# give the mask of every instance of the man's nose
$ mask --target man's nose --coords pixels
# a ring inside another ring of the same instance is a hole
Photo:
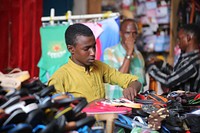
[[[90,55],[95,55],[96,48],[95,50],[95,48],[91,48],[89,52],[90,52]]]

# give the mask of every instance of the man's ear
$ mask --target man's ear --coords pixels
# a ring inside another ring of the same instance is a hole
[[[73,55],[74,53],[74,46],[70,45],[67,45],[67,48],[69,52]]]

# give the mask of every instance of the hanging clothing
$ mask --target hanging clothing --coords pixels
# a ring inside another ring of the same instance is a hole
[[[57,69],[68,61],[70,55],[71,55],[66,46],[65,41],[64,34],[65,36],[65,30],[68,28],[69,24],[65,24],[67,25],[61,25],[51,26],[41,27],[40,30],[41,39],[42,47],[42,55],[38,64],[38,66],[40,69],[39,76],[40,80],[44,83],[46,83],[51,76]]]
[[[100,24],[96,23],[82,23],[85,25],[89,27],[92,31],[95,37],[96,41],[96,57],[95,55],[96,59],[96,60],[100,60],[101,52],[102,54],[101,49],[101,44],[99,36],[100,36],[100,35],[103,31],[103,29]]]
[[[119,29],[119,25],[120,21],[119,17],[114,17],[110,18],[103,20],[99,22],[102,26],[103,30],[103,32],[100,36],[99,39],[100,37],[101,49],[101,56],[100,60],[103,61],[103,54],[104,50],[108,47],[110,47],[117,44],[120,40]]]

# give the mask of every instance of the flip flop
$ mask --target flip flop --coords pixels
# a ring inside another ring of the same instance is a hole
[[[27,90],[23,89],[18,90],[14,89],[10,91],[6,94],[6,97],[11,98],[11,97],[18,96],[18,95],[23,97],[24,96],[28,96],[29,94]]]
[[[36,94],[40,97],[44,97],[47,96],[52,93],[56,91],[54,85],[52,85],[44,88],[39,92]]]
[[[26,105],[33,103],[39,103],[38,99],[34,96],[29,95],[27,96],[22,97],[21,96],[20,101],[25,101],[26,103]]]
[[[26,123],[29,123],[33,128],[37,126],[38,125],[43,125],[44,123],[45,121],[46,123],[46,116],[44,112],[44,111],[41,110],[41,109],[38,109],[31,111],[28,115],[26,119]]]
[[[200,114],[195,114],[187,113],[185,116],[185,121],[188,127],[189,127],[191,132],[194,133],[192,132],[196,133],[194,132],[199,132],[200,130]]]
[[[30,124],[25,123],[21,123],[17,125],[16,126],[9,130],[8,129],[8,133],[32,133],[32,128]]]
[[[1,76],[0,79],[0,86],[4,88],[5,89],[14,89],[12,88],[17,89],[19,90],[21,87],[21,82],[18,80],[14,78],[4,77]]]
[[[10,114],[17,109],[21,109],[22,106],[25,106],[25,102],[23,101],[19,101],[21,102],[18,102],[4,109],[5,111],[5,113]]]
[[[131,131],[132,127],[133,129],[132,124],[132,119],[122,114],[118,114],[118,118],[114,120],[114,124],[117,126],[122,127]]]
[[[15,125],[17,124],[11,124],[4,126],[0,127],[0,132],[3,133],[7,133],[8,131],[9,130],[17,126]]]
[[[25,122],[27,115],[22,109],[18,109],[14,111],[7,119],[3,124],[3,126],[5,126],[9,124],[16,124]]]
[[[52,133],[56,132],[60,133],[64,133],[65,131],[66,120],[64,115],[61,115],[59,118],[55,119],[54,119],[48,124],[46,126],[40,133]]]
[[[15,104],[20,101],[20,96],[16,96],[9,99],[9,100],[2,105],[0,107],[2,109],[4,109],[10,106]]]
[[[161,128],[161,124],[164,119],[169,116],[169,111],[165,108],[160,108],[159,110],[155,111],[154,111],[149,115],[148,120],[148,127],[152,129],[153,130],[159,130]]]
[[[80,128],[84,126],[92,127],[93,125],[96,121],[96,119],[92,116],[87,116],[87,117],[82,119],[78,121],[76,121],[76,129]]]
[[[5,113],[1,113],[0,116],[0,128],[7,119],[10,115]],[[1,130],[0,129],[0,131],[1,131]]]
[[[5,97],[6,96],[1,95],[0,96],[0,106],[3,104],[9,100]]]
[[[1,78],[2,77],[13,78],[19,80],[21,82],[22,82],[30,78],[30,75],[28,71],[22,71],[21,69],[17,68],[14,69],[10,72],[7,74],[0,73]]]

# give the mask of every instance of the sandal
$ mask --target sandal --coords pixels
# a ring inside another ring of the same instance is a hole
[[[189,113],[187,114],[186,115],[185,119],[186,125],[191,129],[189,130],[193,133],[196,133],[200,131],[200,123],[199,125],[200,119],[200,115],[198,114],[193,114]]]
[[[169,110],[169,115],[165,120],[163,123],[163,126],[167,129],[172,132],[185,133],[184,124],[183,117],[181,116],[180,115],[177,111],[171,110]]]
[[[14,78],[12,78],[4,77],[0,76],[0,86],[4,88],[5,89],[20,89],[21,85],[21,82],[18,80]]]
[[[148,127],[154,130],[159,130],[161,128],[161,124],[164,119],[169,116],[169,111],[165,108],[160,108],[159,110],[155,111],[153,111],[150,115],[148,119]]]
[[[2,77],[13,78],[19,80],[21,82],[22,82],[30,78],[30,75],[28,71],[22,71],[21,69],[17,68],[14,69],[10,72],[7,74],[0,73],[1,78]]]

